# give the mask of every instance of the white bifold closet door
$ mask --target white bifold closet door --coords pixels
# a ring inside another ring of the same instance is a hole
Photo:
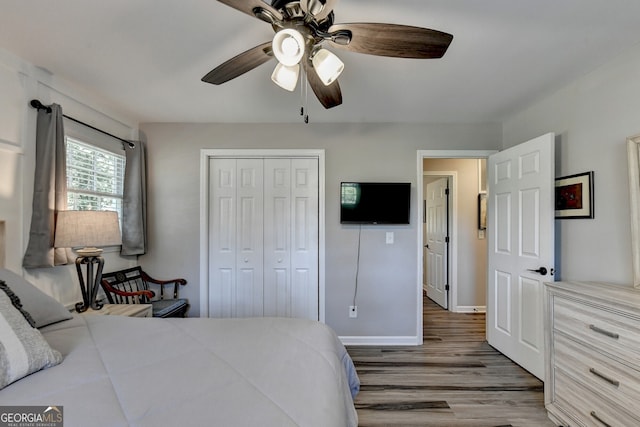
[[[317,320],[319,315],[318,302],[319,283],[318,268],[319,239],[318,188],[318,158],[211,158],[210,162],[209,209],[209,317],[265,317],[269,316],[307,318]]]

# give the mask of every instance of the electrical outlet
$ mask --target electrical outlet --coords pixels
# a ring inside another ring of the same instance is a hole
[[[386,244],[394,244],[394,233],[392,232],[386,232]]]
[[[352,318],[357,318],[357,306],[350,306],[349,309],[349,317]]]

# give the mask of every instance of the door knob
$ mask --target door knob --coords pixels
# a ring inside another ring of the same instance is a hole
[[[541,267],[535,270],[533,269],[528,269],[528,271],[539,273],[539,274],[544,276],[547,275],[548,271],[546,267]]]

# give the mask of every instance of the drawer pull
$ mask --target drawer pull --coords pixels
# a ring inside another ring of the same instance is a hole
[[[602,329],[592,324],[590,326],[589,324],[589,329],[593,330],[593,331],[604,335],[614,339],[618,339],[619,338],[619,334]]]
[[[611,425],[607,423],[598,416],[595,411],[591,411],[590,415],[596,420],[606,427],[611,427]]]
[[[607,376],[606,375],[599,372],[594,368],[589,368],[589,372],[598,377],[611,384],[616,387],[619,387],[620,383],[620,382]]]

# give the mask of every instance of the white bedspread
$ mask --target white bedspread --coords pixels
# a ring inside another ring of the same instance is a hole
[[[357,417],[349,387],[357,389],[357,378],[345,350],[331,329],[321,323],[303,320],[271,318],[251,319],[166,319],[84,315],[44,328],[42,332],[51,346],[63,353],[64,361],[60,365],[31,375],[0,391],[0,405],[31,405],[64,406],[64,427],[101,426],[322,426],[357,426]]]

